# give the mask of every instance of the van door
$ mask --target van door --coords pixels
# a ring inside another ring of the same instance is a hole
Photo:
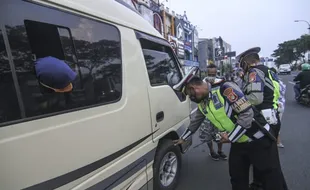
[[[190,111],[190,105],[189,101],[184,94],[179,92],[175,92],[172,88],[172,86],[178,83],[182,78],[182,74],[180,70],[179,65],[175,56],[170,46],[163,43],[158,43],[150,40],[144,39],[140,39],[141,44],[149,79],[148,91],[149,95],[151,113],[152,123],[152,130],[154,131],[158,130],[153,137],[154,139],[167,130],[172,127],[178,127],[181,125],[182,121],[189,117]]]

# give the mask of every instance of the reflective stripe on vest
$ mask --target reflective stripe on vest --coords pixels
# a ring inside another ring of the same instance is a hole
[[[274,89],[273,92],[274,92],[273,95],[274,96],[273,103],[274,103],[273,106],[276,111],[278,107],[278,101],[280,97],[280,85],[278,81],[274,80],[270,72],[270,70],[268,70],[269,77],[271,80],[273,84]]]
[[[201,112],[202,113],[206,116],[211,123],[221,131],[225,131],[230,133],[235,128],[235,124],[231,121],[230,116],[232,112],[232,111],[231,107],[227,104],[225,104],[225,100],[224,99],[220,93],[220,87],[215,87],[217,88],[212,88],[212,100],[210,100],[208,106],[207,104],[206,106],[204,102],[198,104],[198,107]],[[236,142],[240,143],[249,141],[249,138],[245,135],[244,135]]]

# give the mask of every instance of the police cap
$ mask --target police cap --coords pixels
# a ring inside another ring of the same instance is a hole
[[[249,55],[254,54],[258,54],[260,52],[261,48],[259,47],[253,47],[255,48],[251,48],[243,52],[236,57],[236,61],[240,63],[242,60],[244,58]]]
[[[193,67],[184,77],[179,83],[173,86],[173,89],[177,91],[183,91],[185,86],[194,78],[198,70],[198,67]]]
[[[36,73],[37,77],[42,85],[46,87],[51,88],[56,91],[59,92],[67,92],[71,91],[73,87],[72,83],[75,79],[77,75],[65,62],[54,57],[49,56],[47,57],[41,58],[36,61],[35,66]]]

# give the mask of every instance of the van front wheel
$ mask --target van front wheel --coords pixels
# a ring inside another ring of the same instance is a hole
[[[163,140],[159,145],[158,149],[156,153],[153,167],[154,187],[155,190],[172,190],[176,188],[180,174],[181,170],[181,164],[182,160],[180,148],[179,146],[174,146],[173,142],[170,140]]]

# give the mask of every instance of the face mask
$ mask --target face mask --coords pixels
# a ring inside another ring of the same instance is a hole
[[[248,68],[247,64],[244,62],[243,61],[242,68],[244,72],[247,72],[247,68]]]
[[[206,78],[207,82],[211,83],[211,84],[215,82],[216,77],[211,76],[213,77],[209,76],[207,76]]]
[[[194,102],[198,104],[202,101],[200,100],[199,100],[194,96],[190,96],[190,100],[193,102]]]

